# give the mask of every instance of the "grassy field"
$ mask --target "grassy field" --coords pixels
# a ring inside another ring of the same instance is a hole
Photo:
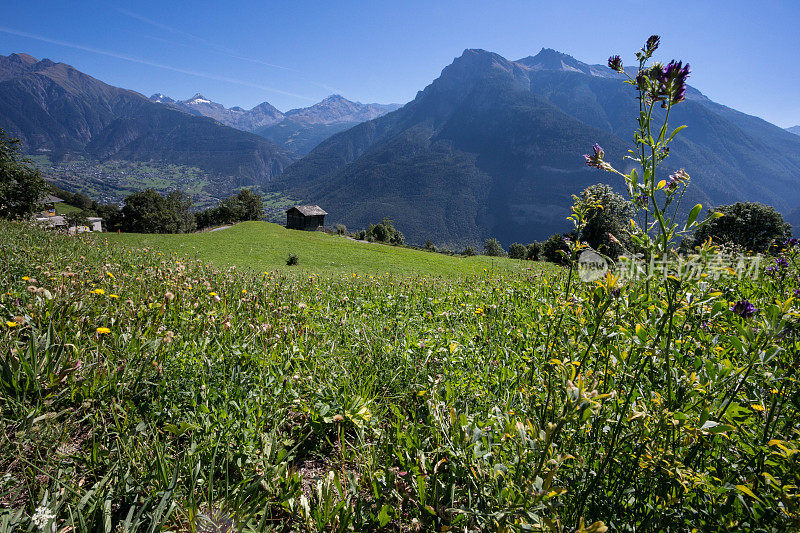
[[[359,244],[311,233],[253,240],[281,229],[258,223],[210,234],[175,237],[65,237],[21,224],[0,223],[0,528],[4,531],[398,531],[545,531],[550,533],[624,531],[796,531],[800,525],[800,390],[797,371],[800,346],[798,246],[753,279],[677,278],[652,283],[608,277],[584,284],[566,271],[484,272],[479,261]],[[319,262],[319,271],[276,269],[291,242],[302,257],[383,249],[383,256],[350,256],[348,266]],[[247,249],[275,244],[273,259],[261,258],[257,270],[222,268],[248,259]],[[199,261],[169,254],[182,238],[203,247]],[[392,263],[410,277],[374,275]],[[463,265],[474,261],[482,276],[464,277]],[[428,258],[431,272],[453,274],[419,276],[420,261]],[[678,291],[671,304],[664,296],[664,286]]]
[[[296,271],[335,274],[357,273],[370,275],[421,276],[456,278],[476,275],[552,271],[557,267],[552,264],[482,256],[467,257],[451,256],[398,247],[359,242],[344,237],[328,235],[324,233],[289,230],[279,225],[262,222],[245,222],[224,230],[184,235],[109,234],[98,237],[130,246],[151,248],[167,254],[176,253],[181,257],[211,262],[217,267],[230,266],[257,271]],[[290,267],[285,264],[290,253],[299,256],[299,265]]]

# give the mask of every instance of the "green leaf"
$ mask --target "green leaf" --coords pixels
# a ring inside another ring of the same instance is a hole
[[[743,485],[736,485],[736,488],[741,492],[762,503],[764,502],[754,494],[747,486]]]
[[[702,204],[696,204],[692,209],[688,216],[686,225],[684,229],[690,228],[696,220],[702,209]]]
[[[381,509],[378,516],[379,523],[381,528],[385,527],[391,519],[389,512],[393,510],[391,506],[385,503]]]

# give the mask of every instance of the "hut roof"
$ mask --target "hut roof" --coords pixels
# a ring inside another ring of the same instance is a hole
[[[63,202],[64,200],[49,194],[48,194],[41,199],[41,203],[54,203]]]
[[[329,214],[317,205],[302,205],[300,206],[295,206],[286,211],[287,213],[293,210],[299,211],[302,215],[306,216],[325,215]]]

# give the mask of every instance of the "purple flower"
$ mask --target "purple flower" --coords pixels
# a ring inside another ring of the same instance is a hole
[[[642,51],[649,55],[648,56],[652,55],[658,47],[660,43],[660,36],[656,35],[651,35],[646,42],[645,46],[642,49]]]
[[[690,177],[685,171],[684,169],[680,169],[680,170],[676,172],[669,176],[669,180],[666,186],[667,190],[672,191],[677,190],[678,186],[689,181]]]
[[[646,194],[641,194],[635,197],[635,199],[636,205],[640,208],[644,208],[648,206],[649,202],[649,198]]]
[[[681,61],[672,60],[666,67],[662,66],[659,67],[661,71],[657,77],[659,84],[659,94],[653,99],[660,100],[670,98],[673,104],[681,102],[685,99],[686,89],[686,80],[691,72],[688,63],[684,66]]]
[[[800,289],[795,289],[794,291],[794,295],[796,298],[800,298]]]
[[[604,159],[604,151],[599,144],[595,143],[593,147],[593,154],[589,155],[589,154],[583,155],[586,160],[586,164],[603,170],[608,170],[612,167],[602,159]]]
[[[608,58],[608,64],[609,68],[618,72],[623,72],[622,60],[620,55],[615,55]]]
[[[783,270],[788,269],[789,265],[789,264],[788,260],[784,257],[778,257],[775,262],[776,262],[776,266]]]
[[[789,238],[785,243],[786,248],[791,248],[798,245],[800,243],[800,239],[794,238]]]
[[[611,295],[613,298],[617,298],[619,297],[621,293],[621,289],[619,288],[615,288],[611,290]]]
[[[757,312],[757,308],[751,303],[745,299],[736,302],[730,309],[733,313],[743,318],[749,318],[753,316]]]

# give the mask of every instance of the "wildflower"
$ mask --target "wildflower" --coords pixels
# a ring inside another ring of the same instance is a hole
[[[27,276],[23,276],[22,279],[24,281],[29,281],[30,279],[31,278]]]
[[[753,316],[757,312],[757,308],[751,303],[747,300],[740,300],[735,303],[730,309],[733,313],[743,318],[749,318]]]
[[[34,514],[31,518],[31,522],[41,531],[45,531],[45,528],[52,523],[55,518],[55,513],[51,510],[45,506],[41,506],[36,509]]]
[[[608,64],[609,68],[618,72],[623,72],[623,68],[621,56],[615,55],[608,58]]]
[[[334,422],[339,423],[343,421],[344,419],[344,417],[340,414],[336,414],[338,415],[334,415],[333,420]]]
[[[648,196],[644,194],[640,194],[635,197],[635,201],[636,205],[640,208],[645,208],[648,206],[649,202],[649,198]]]
[[[37,287],[31,285],[29,286],[28,286],[26,290],[30,293],[34,293],[37,291]]]
[[[111,331],[109,328],[105,327],[98,327],[96,330],[97,334],[101,335],[110,333]]]
[[[221,301],[221,298],[215,293],[213,293],[213,301],[218,303],[219,302]]]
[[[660,43],[660,36],[656,35],[651,35],[647,40],[642,50],[648,57],[652,56],[652,55],[658,47]]]
[[[106,272],[107,276],[111,278],[111,279],[115,279],[115,276],[110,272]]]
[[[681,169],[669,176],[669,180],[666,185],[666,189],[671,192],[676,190],[679,186],[679,185],[687,183],[691,177],[685,171],[684,169]]]
[[[655,101],[670,99],[673,104],[681,102],[685,99],[686,89],[686,80],[691,72],[688,63],[684,66],[681,61],[672,60],[667,66],[655,65],[652,73],[656,75],[654,77],[658,82],[657,94],[651,95]],[[661,106],[666,107],[666,102]]]
[[[110,294],[109,297],[114,299],[118,299],[119,297],[118,295],[114,294]]]
[[[168,301],[172,301],[175,297],[175,295],[171,292],[167,291],[165,295],[165,299]]]
[[[16,321],[6,321],[6,325],[10,328],[13,328],[19,325],[18,324]]]
[[[602,170],[610,170],[611,166],[604,161],[604,151],[599,144],[595,143],[593,147],[593,155],[585,154],[584,156],[587,165],[595,167]]]
[[[794,297],[799,298],[800,298],[800,289],[795,289],[794,292]]]
[[[98,288],[91,291],[89,292],[91,293],[99,295],[104,295],[105,293],[104,289],[100,288]]]
[[[790,238],[785,242],[785,246],[788,248],[792,248],[797,245],[800,244],[800,239],[796,238]]]

